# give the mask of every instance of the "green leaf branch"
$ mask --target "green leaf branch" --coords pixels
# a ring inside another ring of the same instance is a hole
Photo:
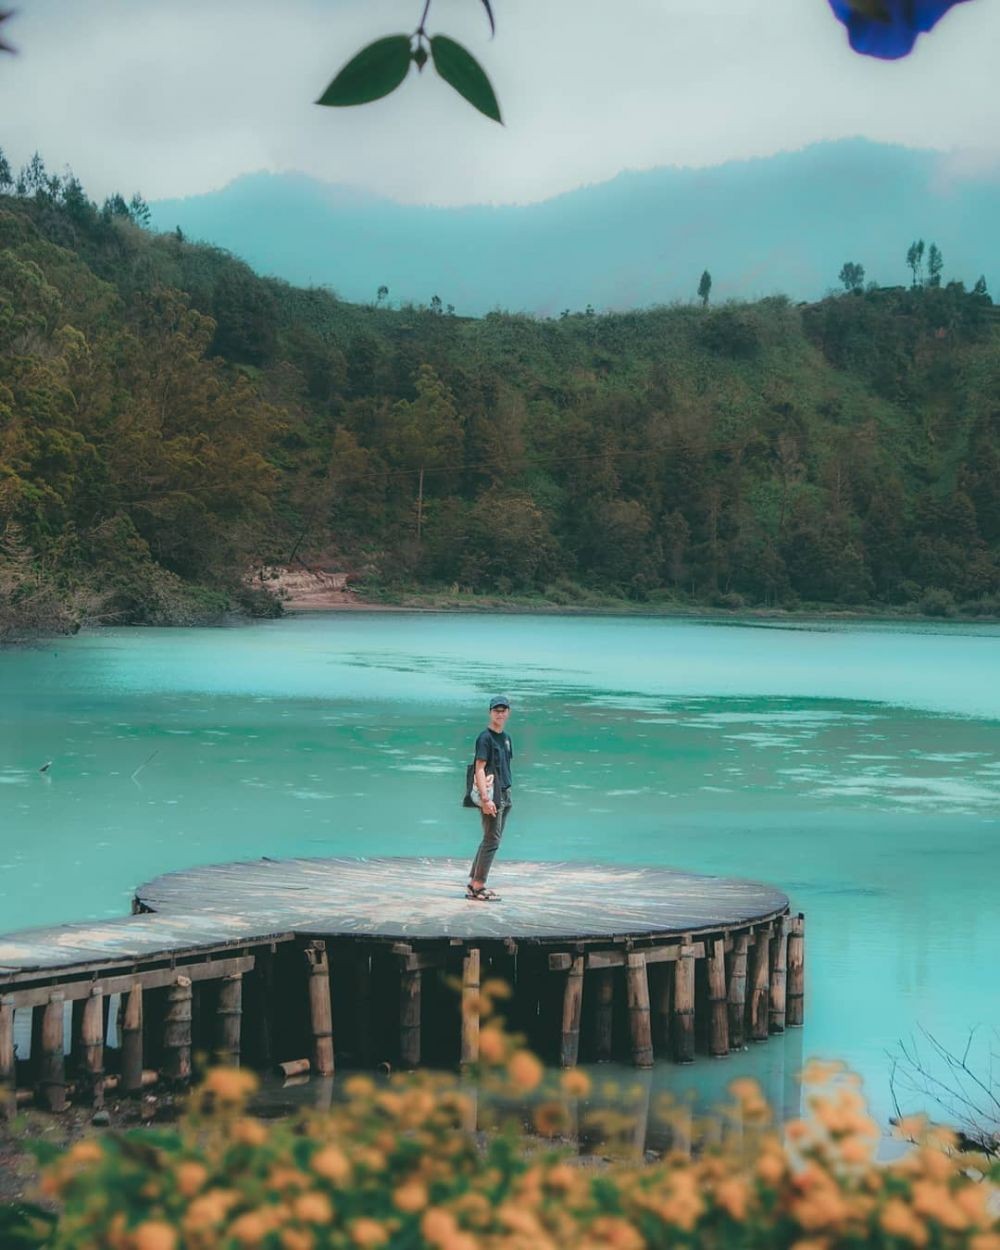
[[[421,72],[429,59],[440,77],[482,114],[502,125],[502,118],[497,97],[485,71],[475,57],[459,43],[444,35],[427,36],[426,26],[431,0],[426,0],[420,22],[412,35],[403,34],[384,37],[363,48],[342,67],[317,101],[320,106],[345,107],[369,103],[387,96],[397,89],[408,75],[411,63]],[[490,0],[480,0],[486,12],[492,33],[496,31]]]

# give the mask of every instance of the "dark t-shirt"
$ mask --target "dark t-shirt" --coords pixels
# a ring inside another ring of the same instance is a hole
[[[486,760],[487,772],[493,771],[495,776],[495,784],[501,791],[511,788],[512,782],[511,762],[512,758],[512,745],[508,734],[495,732],[486,727],[478,736],[475,748],[475,758]]]

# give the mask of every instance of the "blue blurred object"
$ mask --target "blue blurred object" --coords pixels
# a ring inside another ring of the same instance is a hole
[[[965,0],[867,0],[863,4],[857,0],[828,0],[835,15],[847,28],[850,45],[855,52],[884,59],[897,59],[910,54],[918,34],[928,32],[956,4]]]

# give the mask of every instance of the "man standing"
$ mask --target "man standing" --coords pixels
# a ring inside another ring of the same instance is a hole
[[[497,851],[511,806],[512,761],[512,743],[505,730],[510,711],[510,700],[506,694],[492,696],[489,706],[489,726],[478,735],[475,748],[475,786],[479,793],[482,824],[482,839],[470,871],[470,879],[466,892],[467,898],[476,901],[499,901],[499,895],[486,887],[486,882]]]

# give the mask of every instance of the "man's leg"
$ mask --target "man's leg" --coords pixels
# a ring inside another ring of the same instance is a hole
[[[481,888],[485,883],[500,843],[505,813],[505,808],[501,804],[494,817],[481,812],[482,838],[470,871],[470,884],[475,889]]]
[[[470,872],[470,885],[475,889],[482,888],[486,882],[500,843],[512,805],[509,795],[510,791],[505,791],[497,808],[497,815],[492,817],[481,813],[483,837]]]

